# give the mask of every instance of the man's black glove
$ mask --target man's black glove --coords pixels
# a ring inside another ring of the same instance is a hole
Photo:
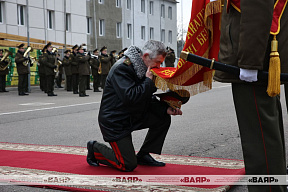
[[[24,57],[25,62],[26,61],[30,59],[31,58]]]
[[[54,67],[54,69],[58,67],[55,65],[54,65],[53,69]]]

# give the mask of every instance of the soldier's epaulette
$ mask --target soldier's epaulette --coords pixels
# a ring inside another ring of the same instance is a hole
[[[126,58],[123,63],[124,63],[128,66],[131,65],[131,62],[129,58]]]

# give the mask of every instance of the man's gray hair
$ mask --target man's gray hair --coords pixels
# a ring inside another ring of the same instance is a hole
[[[162,42],[153,40],[148,40],[150,41],[147,41],[142,49],[143,55],[146,53],[148,53],[150,57],[151,58],[155,58],[159,55],[163,55],[161,56],[165,57],[167,53],[166,50],[166,48],[164,44]]]

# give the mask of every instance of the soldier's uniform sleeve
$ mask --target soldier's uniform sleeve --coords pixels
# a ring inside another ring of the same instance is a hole
[[[25,60],[26,59],[22,56],[24,55],[22,55],[18,53],[17,53],[15,57],[15,62],[18,63],[23,63]]]
[[[238,66],[241,68],[259,70],[263,70],[264,57],[267,50],[268,45],[269,41],[270,31],[272,21],[274,6],[274,0],[252,0],[254,1],[248,0],[242,0],[240,5],[241,9],[240,32],[239,38],[238,59]]]

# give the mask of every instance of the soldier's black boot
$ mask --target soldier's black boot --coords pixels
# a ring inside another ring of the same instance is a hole
[[[87,144],[87,148],[88,152],[87,154],[87,158],[86,160],[89,165],[94,166],[99,166],[99,164],[95,157],[94,153],[93,146],[96,141],[89,141]]]

